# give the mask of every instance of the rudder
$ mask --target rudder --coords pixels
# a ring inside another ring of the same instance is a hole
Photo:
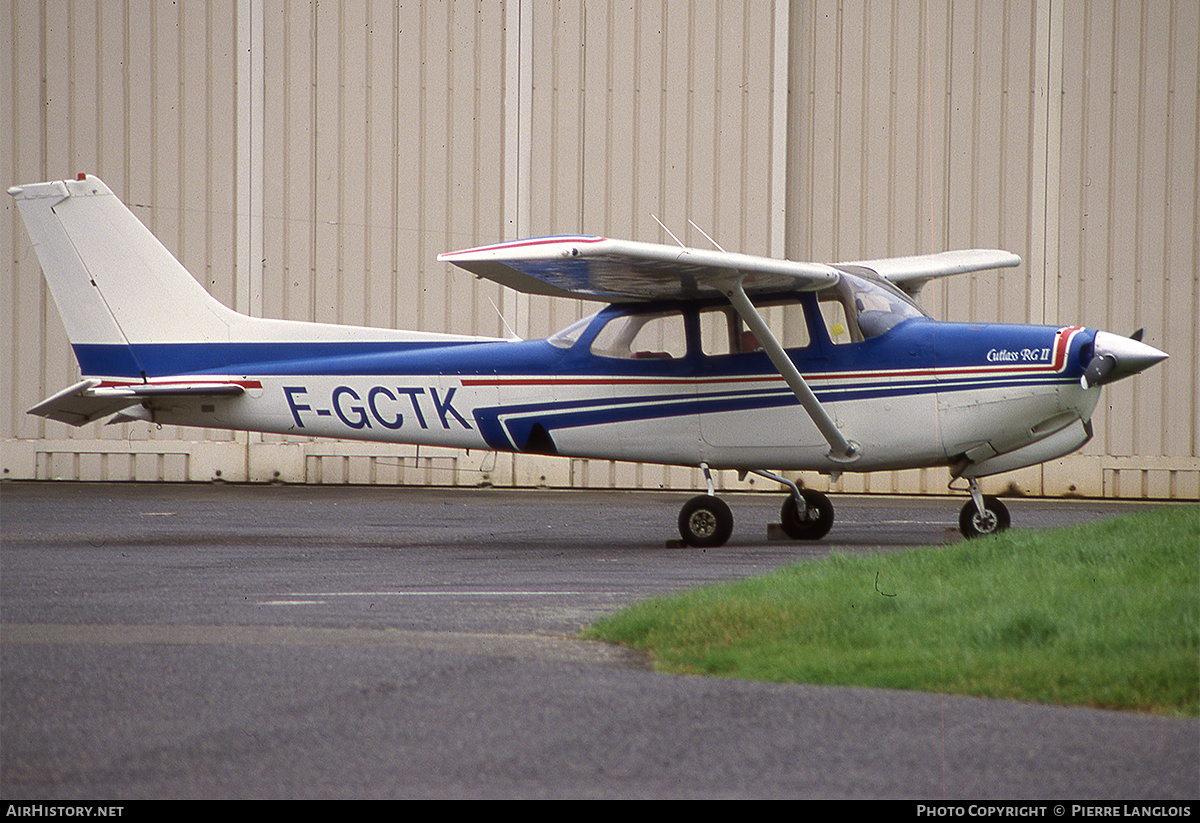
[[[211,296],[99,178],[82,174],[79,179],[18,186],[8,190],[16,201],[72,346],[127,344],[149,342],[213,342],[229,340],[229,328],[238,315]]]

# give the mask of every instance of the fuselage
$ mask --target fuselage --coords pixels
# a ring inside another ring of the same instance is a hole
[[[158,398],[134,414],[160,423],[414,444],[737,469],[868,471],[949,465],[983,474],[1040,462],[1075,450],[1091,435],[1087,424],[1100,392],[1079,385],[1095,332],[1080,328],[946,323],[910,312],[870,334],[865,311],[828,314],[815,294],[790,295],[778,317],[788,354],[843,432],[861,447],[852,465],[831,461],[827,444],[767,356],[754,348],[728,307],[717,302],[612,305],[548,340],[503,341],[162,344],[133,355],[140,364],[154,364],[145,379],[158,384],[212,377],[239,383],[246,391],[235,398]],[[129,377],[114,373],[115,349],[78,352],[86,373],[104,375],[117,384]]]

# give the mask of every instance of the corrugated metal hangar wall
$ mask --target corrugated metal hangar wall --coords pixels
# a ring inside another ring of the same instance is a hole
[[[1,56],[13,90],[0,115],[7,185],[93,172],[105,179],[217,298],[255,315],[498,335],[543,336],[582,314],[580,304],[517,295],[434,262],[438,252],[511,237],[580,232],[668,243],[653,215],[692,245],[705,245],[690,219],[730,250],[814,260],[857,259],[975,246],[1004,247],[1024,257],[1022,268],[951,279],[926,289],[923,305],[941,318],[1084,324],[1127,333],[1145,326],[1147,341],[1172,354],[1165,366],[1106,388],[1092,441],[1081,454],[994,480],[1034,494],[1200,498],[1197,326],[1200,296],[1200,8],[1194,0],[915,2],[855,0],[658,0],[654,2],[441,2],[212,0],[204,2],[22,0],[5,4]],[[77,379],[77,368],[11,198],[3,198],[4,291],[3,477],[109,480],[345,482],[695,488],[702,483],[696,470],[407,448],[126,424],[75,429],[24,414],[28,407]],[[843,476],[834,489],[942,493],[945,471]]]

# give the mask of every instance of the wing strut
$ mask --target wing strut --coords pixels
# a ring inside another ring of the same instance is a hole
[[[831,448],[828,457],[835,462],[849,463],[857,460],[861,455],[859,444],[845,438],[762,318],[746,294],[740,276],[724,283],[722,289],[745,323],[756,336],[764,351],[780,373]]]

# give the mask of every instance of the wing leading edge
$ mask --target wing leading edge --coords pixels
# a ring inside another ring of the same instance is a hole
[[[730,276],[739,278],[748,292],[816,290],[835,283],[840,273],[826,264],[794,262],[750,255],[595,237],[551,237],[497,244],[441,254],[438,258],[485,278],[527,293],[616,302],[643,300],[691,299],[722,294]]]

